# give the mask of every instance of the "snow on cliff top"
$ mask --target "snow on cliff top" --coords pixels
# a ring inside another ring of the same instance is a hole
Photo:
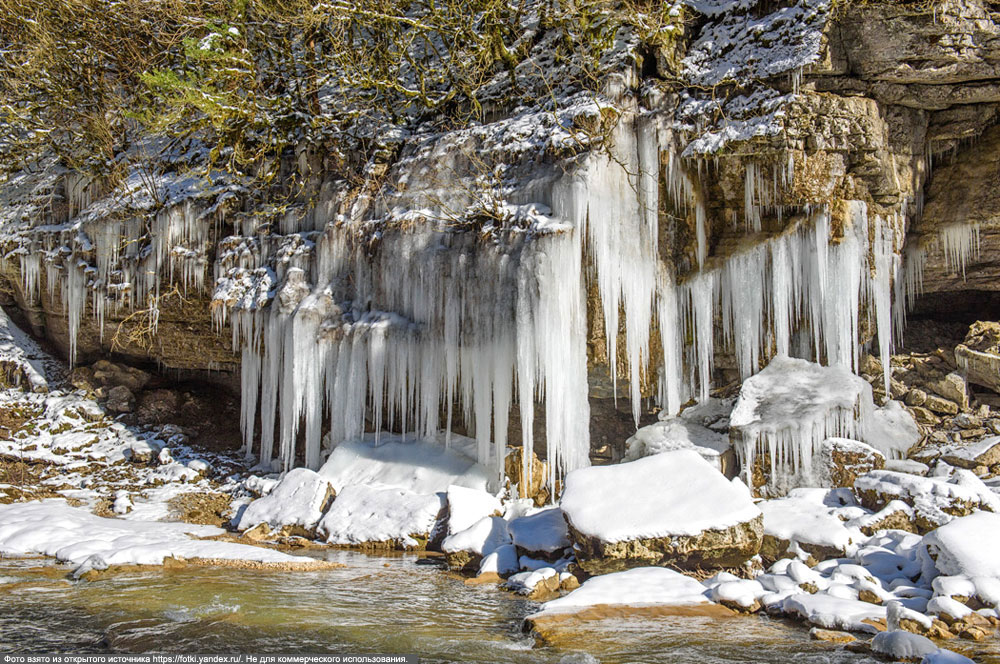
[[[571,472],[566,477],[561,507],[571,525],[581,533],[608,542],[675,536],[693,536],[710,529],[726,529],[757,518],[762,513],[753,503],[749,490],[739,481],[731,482],[693,450],[676,450],[617,465],[589,467]]]

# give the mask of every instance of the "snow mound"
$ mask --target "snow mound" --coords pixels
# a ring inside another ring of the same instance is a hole
[[[754,505],[748,489],[739,482],[730,482],[698,454],[690,450],[676,450],[617,465],[598,466],[576,470],[567,475],[561,503],[562,510],[571,526],[582,534],[606,542],[618,542],[641,538],[660,538],[674,536],[695,536],[707,530],[722,530],[756,519],[762,512]]]
[[[377,446],[373,435],[361,440],[344,442],[335,448],[318,473],[330,481],[338,495],[344,487],[352,485],[377,485],[402,489],[416,494],[430,494],[447,491],[451,484],[486,491],[489,476],[487,470],[473,459],[453,449],[447,449],[436,443],[383,434]]]
[[[242,513],[236,526],[238,530],[243,531],[254,527],[261,523],[267,523],[273,530],[286,526],[296,526],[308,531],[314,530],[321,518],[332,496],[330,483],[314,471],[304,468],[297,468],[288,472],[278,483],[269,494],[250,503]]]
[[[511,543],[507,522],[501,517],[484,517],[468,528],[447,537],[442,544],[442,550],[447,553],[465,551],[484,556],[491,554],[500,547]]]
[[[233,560],[273,563],[311,563],[312,559],[288,555],[277,551],[241,544],[200,539],[224,534],[222,529],[212,526],[152,521],[109,519],[96,516],[82,508],[72,507],[63,499],[48,499],[43,501],[0,505],[0,553],[12,555],[43,554],[65,562],[101,569],[111,565],[162,565],[165,558]]]
[[[509,524],[509,528],[514,545],[525,551],[551,553],[560,551],[570,545],[568,529],[562,510],[558,507],[553,507],[540,510],[532,514],[512,520]]]
[[[857,527],[849,526],[840,516],[842,510],[835,496],[841,493],[835,490],[801,488],[792,490],[786,497],[757,503],[764,516],[764,533],[777,539],[820,546],[841,551],[846,555],[852,555],[859,543],[867,539]]]
[[[659,567],[645,567],[594,577],[588,580],[577,589],[565,596],[545,603],[542,610],[528,617],[533,618],[557,614],[574,613],[586,608],[601,605],[611,605],[635,607],[696,605],[709,603],[704,586],[696,580],[673,570]]]
[[[957,518],[925,535],[920,546],[921,555],[943,575],[964,575],[970,577],[989,577],[1000,578],[1000,558],[997,554],[1000,549],[1000,514],[980,512],[968,516]]]
[[[444,494],[420,494],[398,488],[384,488],[361,485],[353,485],[342,488],[333,504],[319,523],[318,530],[330,544],[354,545],[368,543],[399,543],[406,547],[415,547],[420,544],[416,537],[426,538],[431,532],[444,505]]]

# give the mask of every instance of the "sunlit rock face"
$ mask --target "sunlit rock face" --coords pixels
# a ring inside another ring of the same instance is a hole
[[[995,141],[997,23],[984,2],[951,2],[937,15],[879,2],[840,12],[819,0],[758,3],[693,0],[678,4],[674,22],[648,44],[623,25],[596,92],[560,85],[556,99],[533,107],[497,102],[488,123],[444,131],[430,122],[405,130],[387,127],[374,138],[382,148],[366,165],[324,157],[323,146],[306,145],[283,167],[307,183],[285,206],[266,206],[232,178],[192,179],[169,167],[158,172],[154,197],[140,171],[113,187],[51,164],[18,175],[2,187],[3,271],[12,305],[77,363],[111,352],[173,368],[240,373],[245,450],[277,468],[319,467],[332,445],[374,431],[393,431],[450,444],[453,433],[476,439],[475,457],[500,477],[509,443],[545,452],[549,482],[590,462],[591,451],[621,440],[656,408],[672,416],[686,402],[750,378],[776,354],[841,365],[855,374],[866,342],[881,360],[889,392],[888,357],[909,303],[925,290],[995,289]],[[553,46],[542,37],[531,58]]]

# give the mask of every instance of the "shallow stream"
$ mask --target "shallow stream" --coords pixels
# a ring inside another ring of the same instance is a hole
[[[375,556],[335,550],[324,557],[346,564],[344,568],[311,573],[283,573],[233,569],[194,569],[129,573],[91,582],[71,582],[64,577],[70,570],[41,559],[0,559],[0,652],[32,652],[305,653],[418,653],[422,662],[603,663],[647,662],[664,664],[742,662],[833,664],[873,661],[834,646],[809,640],[808,632],[800,625],[760,616],[722,619],[702,617],[636,617],[596,620],[567,627],[554,643],[544,644],[521,632],[522,619],[539,606],[490,585],[466,586],[462,580],[433,566],[418,564],[416,556]]]

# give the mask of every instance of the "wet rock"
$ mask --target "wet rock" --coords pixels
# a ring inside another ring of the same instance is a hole
[[[840,631],[823,629],[815,627],[810,630],[810,638],[822,641],[845,644],[857,641],[856,637],[849,633]]]
[[[133,411],[135,407],[135,397],[129,388],[122,385],[118,385],[109,390],[105,406],[109,411],[120,413],[129,413]]]

